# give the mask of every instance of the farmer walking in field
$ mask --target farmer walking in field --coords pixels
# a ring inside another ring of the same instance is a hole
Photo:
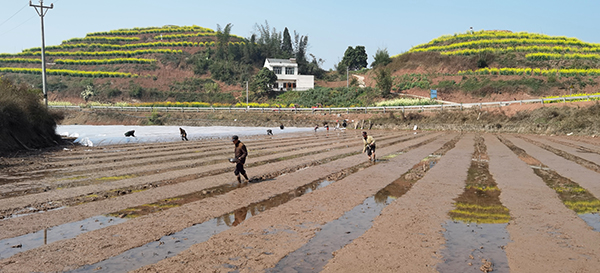
[[[374,138],[372,136],[368,136],[367,132],[365,131],[362,133],[364,145],[363,152],[363,153],[366,151],[370,161],[373,160],[371,161],[375,162],[375,149],[376,147]]]
[[[235,147],[234,152],[235,157],[231,161],[231,163],[236,163],[236,165],[234,173],[236,176],[239,183],[241,183],[240,173],[242,175],[243,175],[247,182],[249,182],[249,179],[244,168],[245,161],[248,154],[245,144],[242,143],[237,135],[233,135],[235,136],[232,136],[232,143],[233,141]]]

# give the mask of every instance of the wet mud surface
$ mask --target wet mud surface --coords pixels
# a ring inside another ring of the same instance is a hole
[[[246,272],[595,272],[600,266],[600,210],[599,150],[596,139],[522,135],[461,134],[454,132],[370,131],[377,142],[377,162],[370,162],[362,150],[360,131],[344,131],[271,136],[255,136],[242,139],[250,151],[246,167],[251,182],[238,184],[232,172],[234,168],[227,160],[233,154],[233,146],[228,140],[204,140],[170,143],[150,143],[96,148],[76,147],[2,159],[0,178],[0,272]]]

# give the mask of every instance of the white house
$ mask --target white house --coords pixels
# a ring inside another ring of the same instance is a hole
[[[314,75],[298,75],[298,64],[296,63],[296,59],[292,58],[288,60],[289,59],[272,59],[266,58],[264,66],[275,73],[277,77],[277,82],[276,82],[273,90],[283,91],[290,90],[299,91],[303,91],[314,88]]]

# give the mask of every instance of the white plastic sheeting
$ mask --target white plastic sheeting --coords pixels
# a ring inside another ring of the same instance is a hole
[[[85,146],[97,146],[138,143],[155,142],[165,142],[182,141],[179,131],[180,126],[139,126],[117,125],[59,125],[56,130],[58,135],[69,137],[76,137],[75,142]],[[190,140],[218,138],[228,138],[234,135],[242,136],[259,135],[266,135],[267,129],[272,129],[274,134],[283,133],[306,132],[313,130],[312,128],[286,127],[282,130],[277,127],[239,127],[217,126],[203,127],[181,126],[187,133],[187,138]],[[131,130],[135,130],[135,137],[125,137],[124,133]]]

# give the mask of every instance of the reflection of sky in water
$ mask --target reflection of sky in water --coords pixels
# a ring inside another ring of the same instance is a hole
[[[102,216],[95,216],[83,220],[52,227],[47,229],[46,234],[44,234],[44,230],[42,230],[17,237],[0,240],[0,259],[7,258],[15,254],[42,246],[46,243],[49,244],[56,241],[73,238],[81,234],[109,226],[121,223],[126,221],[126,219]],[[21,245],[21,247],[12,248],[17,245]],[[46,242],[43,241],[46,236]]]
[[[510,236],[506,230],[507,224],[480,224],[448,221],[443,226],[445,230],[444,235],[446,241],[445,248],[440,253],[444,262],[437,265],[436,269],[440,272],[481,272],[479,269],[482,264],[482,258],[492,262],[493,266],[493,272],[510,272],[507,257],[503,247],[507,245],[510,240]]]
[[[579,214],[578,216],[583,219],[586,223],[594,229],[594,231],[600,232],[600,214],[596,213],[588,213],[584,214]]]
[[[118,125],[58,125],[56,131],[59,135],[78,138],[74,142],[87,146],[96,146],[122,144],[154,142],[168,142],[181,141],[179,130],[179,126],[140,126]],[[200,127],[192,126],[184,126],[183,128],[187,133],[188,140],[211,138],[226,138],[232,135],[246,136],[253,135],[266,135],[266,129],[272,129],[274,134],[283,133],[306,132],[313,130],[310,128],[286,127],[282,130],[277,127],[243,127],[221,126]],[[135,130],[135,137],[125,137],[124,133],[131,130]]]
[[[208,240],[213,236],[254,216],[271,208],[276,207],[293,199],[329,185],[336,181],[329,181],[325,180],[312,183],[278,195],[268,199],[234,211],[199,224],[194,225],[169,235],[164,236],[157,241],[151,242],[139,247],[130,249],[120,254],[91,265],[86,265],[69,272],[125,272],[133,270],[149,264],[154,264],[169,257],[172,257],[196,244],[204,242]]]

